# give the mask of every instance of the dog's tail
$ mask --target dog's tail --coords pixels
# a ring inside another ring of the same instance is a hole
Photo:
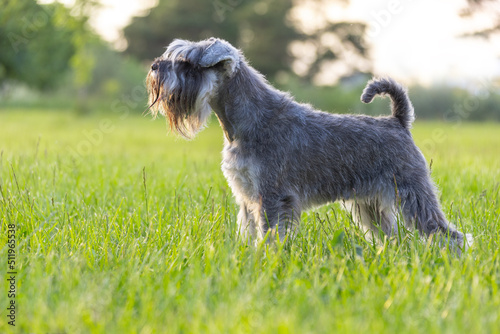
[[[379,78],[369,81],[361,96],[361,101],[365,103],[370,103],[376,95],[389,95],[392,101],[392,115],[398,119],[404,128],[410,129],[415,118],[412,104],[408,97],[407,90],[391,78]]]

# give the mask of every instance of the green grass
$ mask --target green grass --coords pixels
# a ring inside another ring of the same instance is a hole
[[[432,174],[440,189],[444,211],[449,219],[475,236],[475,246],[460,258],[410,233],[405,233],[401,244],[386,240],[377,244],[369,243],[338,204],[328,205],[303,214],[300,233],[293,244],[249,247],[235,239],[237,207],[220,169],[222,134],[216,120],[191,143],[168,135],[164,121],[128,115],[78,117],[70,113],[19,110],[0,112],[0,219],[2,223],[0,238],[1,309],[0,332],[14,332],[6,322],[7,292],[7,224],[15,223],[17,227],[17,314],[15,331],[21,333],[311,333],[353,332],[458,333],[498,332],[500,328],[500,226],[500,124],[470,124],[416,123],[412,133],[432,166]]]

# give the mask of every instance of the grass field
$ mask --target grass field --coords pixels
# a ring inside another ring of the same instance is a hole
[[[475,246],[460,258],[408,232],[400,245],[386,240],[378,244],[369,243],[338,204],[328,205],[303,214],[300,233],[293,244],[249,247],[235,239],[237,208],[220,169],[222,133],[215,121],[193,141],[189,142],[167,135],[165,121],[126,115],[80,117],[70,113],[18,110],[0,112],[0,217],[2,224],[0,239],[1,309],[0,332],[37,333],[329,333],[337,332],[380,333],[500,333],[500,124],[470,124],[416,123],[412,133],[432,166],[432,175],[441,190],[443,208],[449,220],[475,236]],[[8,326],[8,256],[7,237],[8,224],[16,224],[16,258],[16,327]]]

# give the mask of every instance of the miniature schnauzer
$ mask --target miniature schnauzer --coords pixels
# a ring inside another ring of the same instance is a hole
[[[360,99],[369,104],[376,95],[388,95],[392,101],[392,116],[372,117],[357,115],[335,115],[313,109],[310,105],[296,102],[291,96],[272,87],[262,75],[249,65],[240,51],[224,40],[211,38],[198,42],[174,39],[162,56],[155,60],[147,77],[149,107],[155,116],[160,112],[167,118],[172,129],[187,138],[192,138],[203,127],[212,111],[216,114],[225,135],[222,169],[240,207],[238,218],[239,232],[246,238],[263,239],[268,232],[281,238],[294,233],[303,210],[340,199],[350,205],[354,218],[368,231],[378,234],[380,230],[389,236],[397,235],[399,211],[407,228],[417,228],[420,233],[428,235],[440,232],[442,237],[460,252],[470,244],[472,237],[461,233],[447,221],[441,209],[425,158],[414,143],[410,130],[414,118],[413,107],[404,88],[391,79],[376,79],[369,82]]]

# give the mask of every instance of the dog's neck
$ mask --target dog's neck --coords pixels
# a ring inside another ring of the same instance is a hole
[[[210,104],[218,119],[226,139],[231,143],[235,138],[235,130],[233,124],[229,120],[226,114],[225,105],[224,101],[219,98],[211,100]]]
[[[288,94],[280,92],[276,95],[277,90],[266,82],[260,73],[242,61],[238,69],[233,76],[225,81],[219,86],[217,95],[212,100],[210,104],[218,118],[226,138],[230,142],[240,139],[245,140],[247,133],[254,133],[256,127],[266,126],[266,121],[273,117],[278,112],[283,111],[283,105],[290,102],[290,98]],[[264,104],[268,108],[261,108]]]

